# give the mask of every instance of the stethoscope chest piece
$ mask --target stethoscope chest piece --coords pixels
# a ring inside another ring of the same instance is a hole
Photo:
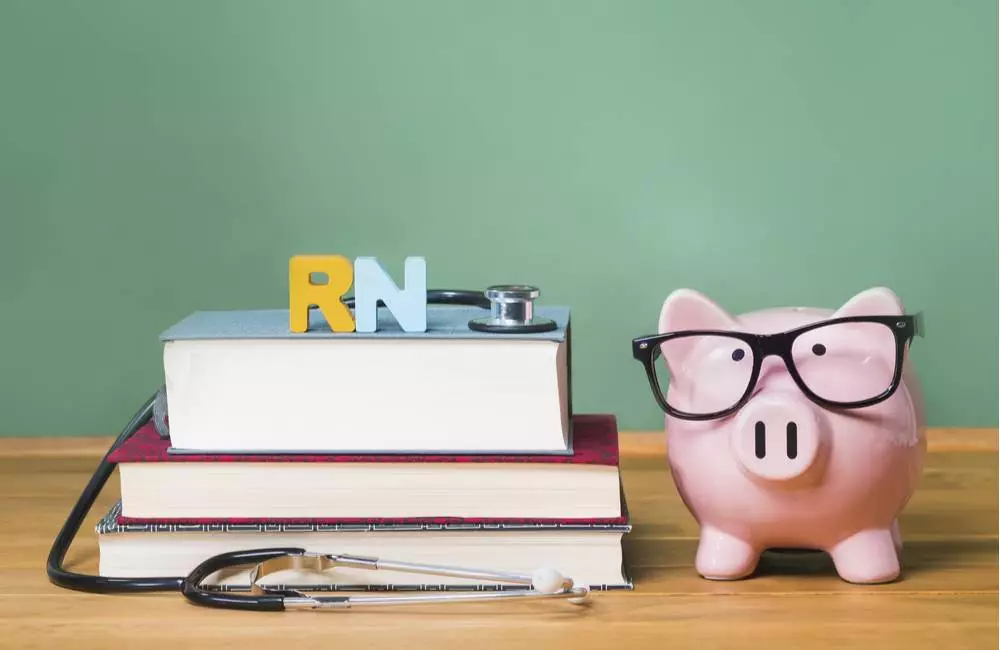
[[[502,334],[527,333],[537,333],[551,331],[557,328],[557,324],[551,320],[534,316],[534,301],[539,295],[539,288],[526,285],[496,285],[487,288],[484,294],[490,302],[490,316],[470,320],[468,325],[470,329],[482,332]]]

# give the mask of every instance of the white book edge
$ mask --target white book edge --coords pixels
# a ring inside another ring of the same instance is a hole
[[[123,514],[128,517],[155,519],[329,519],[451,517],[495,519],[612,519],[621,517],[620,472],[617,466],[559,463],[304,463],[121,463],[119,467]]]
[[[376,556],[399,561],[524,573],[543,567],[552,567],[581,584],[597,588],[630,588],[621,543],[624,532],[620,530],[598,531],[521,531],[499,530],[466,532],[441,531],[397,532],[274,533],[251,534],[229,533],[106,533],[99,536],[99,575],[121,577],[185,575],[205,559],[221,553],[267,547],[299,547],[311,552]],[[292,571],[277,573],[267,579],[264,584],[291,586],[311,585],[330,590],[375,587],[437,588],[503,584],[495,582],[440,576],[424,576],[401,572],[338,569],[320,574]],[[248,566],[213,573],[204,583],[208,586],[222,588],[246,587],[248,583]]]
[[[409,450],[415,453],[481,452],[565,453],[569,446],[570,424],[567,341],[478,339],[461,340],[335,339],[256,339],[252,340],[186,340],[165,342],[163,354],[172,448],[187,451],[304,452],[317,451],[368,452]]]

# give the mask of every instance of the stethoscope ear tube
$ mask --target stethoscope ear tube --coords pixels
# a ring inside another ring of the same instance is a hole
[[[220,608],[260,611],[284,611],[285,594],[277,593],[260,593],[233,595],[223,591],[208,591],[201,588],[201,583],[212,574],[220,570],[242,565],[259,563],[285,556],[304,554],[304,548],[273,548],[225,553],[210,558],[198,565],[182,582],[182,592],[185,598],[198,605]]]
[[[329,610],[345,610],[357,607],[486,601],[504,599],[549,598],[565,599],[574,604],[583,604],[587,600],[589,588],[575,586],[572,580],[552,570],[542,570],[531,576],[481,570],[393,561],[373,557],[316,553],[300,548],[265,548],[223,553],[203,561],[183,580],[182,593],[191,603],[216,608],[261,611],[282,611],[288,609]],[[388,570],[458,577],[488,577],[529,587],[523,591],[369,596],[358,598],[350,596],[309,596],[301,591],[261,584],[260,580],[267,575],[290,568],[320,572],[339,567],[366,570]],[[255,563],[250,572],[250,595],[228,592],[217,588],[202,588],[201,584],[215,572]]]

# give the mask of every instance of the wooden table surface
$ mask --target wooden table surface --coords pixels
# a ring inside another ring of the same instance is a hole
[[[893,584],[857,587],[840,581],[824,553],[765,560],[755,577],[735,582],[709,582],[698,577],[691,566],[698,532],[694,521],[680,502],[665,465],[666,444],[662,433],[622,435],[623,479],[635,526],[625,542],[636,589],[630,592],[597,593],[589,607],[577,608],[558,600],[409,607],[405,609],[326,612],[247,613],[198,608],[174,593],[102,596],[61,590],[47,582],[44,565],[49,545],[110,439],[0,439],[0,501],[4,524],[0,530],[0,647],[131,648],[182,648],[204,643],[227,647],[310,647],[526,648],[562,645],[568,648],[787,648],[998,648],[998,481],[997,430],[936,430],[929,432],[930,450],[922,483],[900,520],[904,539],[904,577]],[[97,545],[92,525],[118,495],[114,476],[69,556],[69,566],[76,570],[96,571]]]

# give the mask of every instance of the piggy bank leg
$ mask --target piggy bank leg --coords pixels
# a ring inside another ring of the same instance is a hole
[[[899,557],[901,563],[903,545],[898,520],[898,519],[893,522],[890,530],[892,537],[893,543],[897,553],[897,557]]]
[[[701,534],[695,562],[696,569],[702,577],[712,580],[735,580],[748,576],[755,570],[760,554],[750,543],[729,534],[704,525]]]
[[[861,531],[843,540],[829,551],[837,571],[841,578],[848,582],[864,584],[874,584],[894,581],[899,575],[900,571],[899,557],[891,529]]]

